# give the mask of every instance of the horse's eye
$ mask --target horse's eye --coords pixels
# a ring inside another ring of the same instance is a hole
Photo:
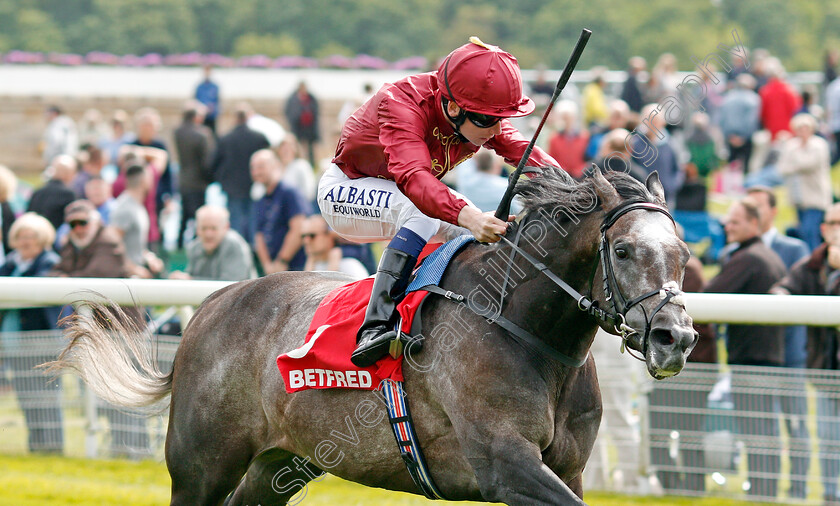
[[[617,258],[621,259],[625,259],[629,257],[627,249],[620,247],[615,249],[615,253]]]

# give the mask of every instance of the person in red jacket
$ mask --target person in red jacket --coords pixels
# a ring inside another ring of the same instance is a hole
[[[799,95],[788,82],[784,81],[785,71],[780,61],[775,58],[768,58],[765,66],[770,77],[769,81],[759,90],[761,101],[761,109],[760,116],[763,125],[771,134],[774,141],[781,131],[790,132],[790,121],[801,107],[802,101]]]
[[[508,226],[490,212],[482,212],[461,195],[449,189],[440,178],[483,146],[493,150],[511,164],[517,165],[529,142],[511,125],[507,118],[530,114],[535,108],[533,101],[523,94],[521,74],[517,61],[511,54],[473,37],[469,42],[450,53],[435,72],[416,75],[385,85],[346,121],[339,140],[335,157],[319,183],[317,200],[323,216],[331,228],[347,240],[363,243],[392,239],[381,258],[364,322],[357,336],[358,345],[350,360],[359,367],[371,366],[388,351],[391,341],[398,337],[394,329],[395,299],[405,290],[409,276],[424,245],[435,235],[445,240],[470,232],[481,242],[497,242]],[[532,152],[528,165],[560,166],[539,148]]]

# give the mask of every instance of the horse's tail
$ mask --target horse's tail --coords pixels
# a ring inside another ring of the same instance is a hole
[[[62,323],[66,325],[65,336],[69,339],[69,343],[56,360],[42,365],[48,372],[57,374],[66,369],[76,371],[90,388],[100,397],[113,404],[126,407],[146,407],[168,396],[172,388],[172,373],[162,373],[157,367],[155,342],[150,331],[136,323],[142,319],[133,317],[117,305],[111,303],[85,302],[85,308],[64,319]],[[162,406],[152,411],[166,410],[166,406]]]

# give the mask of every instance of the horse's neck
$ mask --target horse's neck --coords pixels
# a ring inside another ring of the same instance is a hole
[[[598,324],[591,317],[577,309],[577,301],[529,263],[522,255],[512,255],[512,248],[503,242],[491,246],[475,244],[472,248],[477,254],[477,261],[466,261],[467,265],[473,272],[471,277],[478,282],[479,288],[495,305],[502,300],[501,315],[526,328],[560,351],[574,357],[583,356],[591,345]],[[555,230],[543,237],[539,243],[529,240],[524,233],[519,237],[518,246],[537,260],[547,265],[551,271],[583,295],[589,295],[591,290],[591,279],[597,258],[597,234],[581,223],[576,230],[564,235]],[[508,234],[513,241],[516,234]]]

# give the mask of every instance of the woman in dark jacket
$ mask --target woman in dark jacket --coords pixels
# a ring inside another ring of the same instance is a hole
[[[4,310],[0,315],[0,341],[4,359],[10,367],[13,375],[12,382],[24,415],[29,434],[28,444],[30,452],[61,453],[63,445],[62,417],[60,405],[60,385],[58,381],[53,382],[33,367],[53,359],[61,346],[55,336],[48,336],[44,332],[55,328],[59,309],[42,307]],[[34,213],[26,213],[13,223],[9,232],[10,245],[13,249],[6,257],[0,269],[0,276],[25,277],[44,277],[60,259],[50,248],[55,238],[55,231],[50,223],[43,217]],[[36,336],[29,331],[41,331],[42,335]]]

